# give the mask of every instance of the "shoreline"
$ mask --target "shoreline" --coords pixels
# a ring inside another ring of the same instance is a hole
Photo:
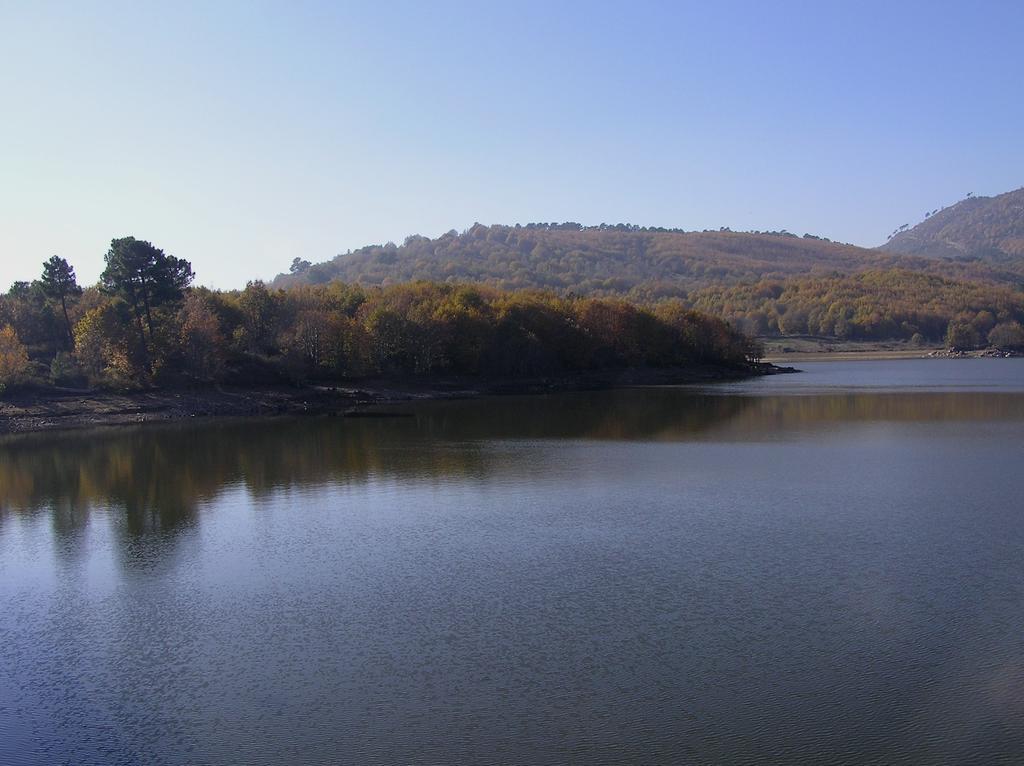
[[[1021,351],[1003,350],[989,347],[966,351],[954,350],[943,344],[933,343],[914,345],[904,340],[873,341],[869,340],[853,340],[811,335],[796,335],[792,336],[761,336],[757,338],[764,348],[763,361],[777,363],[819,361],[890,360],[940,358],[1009,358],[1023,355]]]
[[[219,418],[297,416],[375,417],[389,415],[375,410],[379,406],[430,400],[474,398],[499,395],[524,395],[657,385],[680,385],[732,381],[761,376],[799,372],[764,361],[742,366],[699,364],[678,368],[640,368],[525,379],[436,378],[423,380],[405,379],[373,379],[303,384],[299,386],[232,386],[119,393],[96,390],[38,389],[15,392],[0,400],[0,435],[151,423],[163,423],[200,418]]]
[[[797,363],[811,361],[878,361],[916,359],[960,359],[983,358],[1016,358],[1022,355],[1017,352],[1003,352],[990,349],[971,351],[953,351],[946,349],[872,349],[870,350],[847,350],[795,351],[766,354],[764,361],[775,364],[784,363]]]

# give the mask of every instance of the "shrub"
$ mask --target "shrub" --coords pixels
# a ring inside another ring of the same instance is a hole
[[[50,365],[50,378],[53,385],[66,386],[79,386],[86,383],[85,376],[74,355],[63,351],[57,353]]]

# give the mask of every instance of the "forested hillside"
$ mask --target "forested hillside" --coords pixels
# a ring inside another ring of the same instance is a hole
[[[956,347],[973,348],[989,341],[994,345],[1007,347],[1024,344],[1019,322],[1024,321],[1024,292],[1009,286],[958,280],[902,269],[864,271],[848,276],[807,277],[784,280],[761,280],[755,283],[707,288],[692,293],[688,306],[720,316],[755,336],[808,334],[850,339],[880,339],[901,338],[920,342],[944,340]]]
[[[317,265],[296,258],[289,273],[278,276],[273,285],[320,284],[336,279],[352,283],[379,285],[412,280],[484,282],[506,288],[536,287],[580,294],[619,295],[645,301],[669,297],[686,297],[691,291],[706,287],[812,275],[849,274],[870,270],[902,268],[949,277],[1019,284],[1024,281],[1024,266],[941,261],[840,244],[808,235],[798,236],[785,232],[685,232],[624,225],[589,227],[570,223],[517,226],[474,226],[461,234],[453,231],[434,239],[412,235],[401,245],[368,246]]]
[[[289,274],[278,276],[274,285],[323,284],[335,280],[367,285],[384,285],[416,279],[477,282],[515,289],[543,287],[565,295],[622,296],[645,305],[676,298],[687,306],[725,319],[753,335],[813,334],[843,338],[874,340],[897,338],[931,342],[947,340],[963,346],[984,344],[992,328],[1024,320],[1024,257],[942,259],[860,248],[806,235],[799,237],[789,233],[686,232],[621,225],[590,227],[569,223],[519,226],[475,226],[463,233],[450,232],[436,239],[409,237],[403,245],[370,246],[317,265],[296,259]],[[968,333],[950,331],[970,326]]]
[[[690,290],[714,284],[809,273],[848,272],[867,267],[885,268],[897,264],[899,257],[815,238],[782,233],[688,232],[641,228],[628,225],[589,227],[568,223],[518,226],[476,225],[461,234],[452,231],[435,239],[412,235],[401,245],[369,246],[315,266],[296,260],[290,274],[279,276],[273,284],[324,283],[334,279],[361,284],[386,284],[417,279],[485,282],[506,288],[536,287],[587,294],[629,295],[642,300],[685,296]]]
[[[1020,274],[1024,273],[1024,188],[993,197],[977,197],[971,196],[949,207],[927,214],[925,220],[913,227],[897,231],[881,249],[892,253],[918,255],[939,258],[966,259],[987,261]]]

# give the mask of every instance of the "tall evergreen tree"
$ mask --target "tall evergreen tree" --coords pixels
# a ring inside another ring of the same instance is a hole
[[[179,301],[194,276],[189,262],[166,254],[148,242],[129,237],[112,240],[110,248],[105,256],[106,267],[101,276],[101,284],[106,291],[121,296],[131,308],[139,328],[140,336],[145,343],[143,320],[151,343],[154,337],[154,310],[166,304]]]
[[[77,283],[74,269],[64,258],[54,255],[43,264],[43,270],[40,283],[44,295],[49,299],[60,304],[63,315],[70,348],[74,350],[74,335],[68,311],[68,300],[82,295],[82,289]]]

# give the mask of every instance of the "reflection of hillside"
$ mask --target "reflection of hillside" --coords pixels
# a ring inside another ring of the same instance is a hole
[[[932,392],[928,393],[844,393],[811,395],[754,397],[751,405],[729,424],[729,432],[757,434],[769,430],[825,427],[832,424],[872,421],[906,423],[1019,420],[1024,418],[1024,396],[1014,393]]]
[[[621,440],[761,439],[792,430],[858,421],[916,422],[1024,419],[1024,396],[1013,394],[944,393],[853,393],[799,396],[722,396],[667,387],[550,396],[498,398],[408,405],[410,417],[375,419],[313,419],[250,421],[12,437],[0,443],[0,502],[5,512],[49,511],[56,530],[73,535],[95,507],[111,507],[124,512],[123,531],[133,537],[178,531],[192,525],[198,506],[231,485],[241,485],[257,496],[285,486],[312,486],[327,482],[363,481],[374,476],[402,479],[469,477],[529,470],[524,458],[481,448],[486,440],[606,439]]]

